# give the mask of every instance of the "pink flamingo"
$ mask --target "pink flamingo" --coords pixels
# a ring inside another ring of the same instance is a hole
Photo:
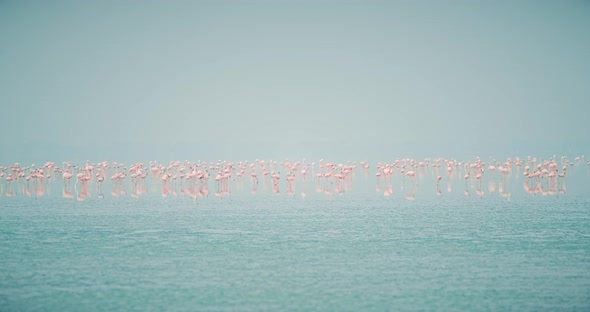
[[[295,178],[293,174],[290,172],[289,172],[286,179],[288,184],[288,188],[287,193],[292,196],[294,195],[293,182]]]
[[[275,173],[274,170],[271,174],[272,182],[272,188],[274,193],[278,195],[280,193],[279,184],[280,176],[280,172]]]
[[[417,194],[417,185],[418,187],[417,181],[415,175],[415,171],[411,170],[407,172],[406,171],[405,175],[408,176],[413,185],[413,187],[410,191],[406,196],[406,199],[411,200],[413,200],[415,197],[416,192]]]

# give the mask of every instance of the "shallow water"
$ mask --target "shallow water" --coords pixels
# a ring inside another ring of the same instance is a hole
[[[33,199],[24,197],[4,199],[0,219],[0,311],[39,310],[105,310],[434,310],[590,310],[590,203],[587,196],[525,197],[520,200],[435,198],[410,201],[363,195],[295,200],[283,197],[237,195],[229,198],[194,201],[175,198],[144,197],[140,200],[66,201],[60,198]]]
[[[62,198],[62,184],[56,182],[45,187],[43,197],[33,192],[22,192],[14,197],[0,197],[0,311],[227,310],[231,311],[290,310],[341,310],[354,311],[377,310],[494,310],[498,311],[590,310],[590,193],[588,189],[589,169],[584,167],[568,176],[568,192],[545,196],[528,194],[522,188],[522,177],[513,174],[501,197],[496,190],[477,197],[474,184],[467,184],[459,177],[453,183],[454,190],[437,196],[434,176],[423,177],[414,200],[405,200],[402,180],[395,180],[392,197],[375,191],[375,179],[358,176],[353,190],[340,194],[315,193],[312,184],[289,195],[282,191],[278,196],[263,186],[253,195],[247,185],[233,184],[231,196],[192,197],[168,194],[164,199],[156,184],[149,183],[145,193],[136,198],[117,192],[100,200],[94,192],[85,197]],[[299,195],[304,189],[309,194],[304,198]],[[105,186],[105,194],[112,192]]]

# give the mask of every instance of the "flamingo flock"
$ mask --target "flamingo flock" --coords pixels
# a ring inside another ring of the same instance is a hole
[[[34,165],[22,166],[18,163],[8,166],[0,166],[0,196],[10,197],[21,195],[41,197],[51,190],[52,185],[61,185],[62,197],[81,201],[91,197],[94,192],[99,199],[104,199],[103,184],[109,182],[111,195],[116,198],[128,195],[136,199],[147,193],[158,193],[163,198],[171,196],[185,196],[195,200],[209,197],[211,192],[218,198],[230,196],[234,192],[242,192],[246,189],[256,195],[261,189],[279,195],[283,193],[290,197],[306,197],[310,191],[330,196],[352,192],[358,180],[375,181],[375,193],[387,197],[399,195],[408,200],[415,200],[421,186],[436,185],[428,191],[441,197],[444,193],[442,184],[446,184],[446,193],[451,193],[457,180],[464,180],[465,188],[460,187],[466,197],[474,194],[479,197],[496,193],[501,197],[511,199],[509,184],[521,181],[524,190],[527,194],[544,196],[566,194],[567,190],[566,178],[571,168],[586,166],[590,169],[590,161],[585,162],[584,155],[570,160],[566,157],[542,159],[529,156],[525,158],[514,157],[501,161],[493,159],[485,161],[479,158],[468,161],[461,161],[439,158],[417,160],[411,159],[400,159],[389,162],[381,162],[371,165],[367,161],[339,163],[323,160],[311,162],[304,160],[299,161],[245,160],[233,162],[220,160],[212,162],[200,161],[172,161],[164,165],[153,160],[146,164],[136,163],[128,166],[121,163],[104,161],[96,163],[86,161],[84,165],[76,165],[71,162],[64,162],[59,166],[53,162],[47,162],[41,166]]]

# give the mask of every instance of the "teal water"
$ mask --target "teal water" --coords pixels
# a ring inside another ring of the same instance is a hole
[[[590,198],[583,194],[563,196],[519,196],[508,201],[500,197],[468,198],[446,196],[421,198],[414,201],[359,194],[353,196],[294,198],[279,196],[234,196],[221,199],[213,197],[195,202],[178,197],[164,200],[154,195],[135,200],[130,198],[78,201],[69,201],[56,197],[37,199],[26,197],[0,198],[0,311],[143,311],[147,310],[206,311],[304,311],[465,310],[526,311],[553,310],[590,311]]]

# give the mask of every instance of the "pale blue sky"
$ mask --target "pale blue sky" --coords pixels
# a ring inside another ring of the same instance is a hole
[[[397,157],[494,157],[588,153],[590,144],[587,128],[590,103],[590,1],[128,1],[0,1],[0,102],[1,108],[0,163],[54,160],[133,161],[188,159],[322,158],[387,160]]]

